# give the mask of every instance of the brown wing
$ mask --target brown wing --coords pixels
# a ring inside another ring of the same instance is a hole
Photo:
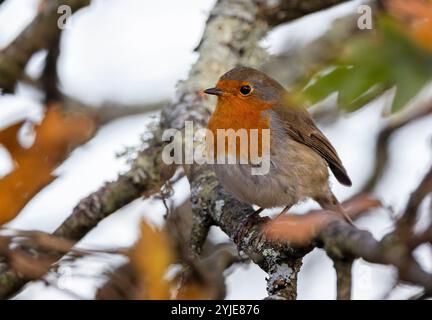
[[[316,126],[307,111],[303,108],[289,107],[281,105],[273,109],[282,121],[284,127],[289,135],[295,140],[300,143],[302,143],[312,149],[325,159],[334,175],[341,184],[351,186],[352,183],[336,151],[329,141],[324,135]]]

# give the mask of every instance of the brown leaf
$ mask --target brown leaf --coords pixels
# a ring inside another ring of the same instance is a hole
[[[169,281],[165,279],[165,275],[169,266],[174,262],[174,255],[167,235],[162,231],[154,229],[149,225],[143,221],[141,224],[141,236],[132,251],[131,256],[131,261],[139,280],[139,290],[138,299],[147,299],[151,300],[170,299],[170,285]]]
[[[42,122],[40,125],[35,126],[35,143],[29,148],[25,148],[20,145],[17,139],[17,135],[22,123],[16,124],[0,132],[0,144],[7,148],[14,161],[15,169],[0,180],[0,226],[14,218],[31,199],[44,187],[53,181],[54,177],[51,172],[65,159],[71,148],[87,141],[95,133],[95,124],[93,120],[87,116],[78,114],[63,114],[58,106],[53,106],[48,109]]]

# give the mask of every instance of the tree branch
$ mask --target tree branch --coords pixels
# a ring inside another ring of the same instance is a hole
[[[4,92],[13,92],[17,81],[23,76],[24,70],[27,63],[33,54],[37,51],[51,47],[56,41],[61,31],[57,25],[59,15],[57,11],[60,5],[69,5],[73,12],[89,4],[91,0],[54,0],[47,1],[43,8],[29,25],[5,48],[0,51],[0,87],[4,89]]]
[[[283,23],[293,20],[306,15],[312,13],[328,8],[341,3],[349,1],[350,0],[304,0],[300,1],[286,0],[275,1],[274,5],[268,5],[266,2],[261,8],[261,13],[266,19],[270,26],[276,26]]]
[[[53,42],[49,44],[48,51],[45,61],[45,64],[40,80],[45,97],[45,104],[47,105],[63,100],[58,88],[58,77],[57,66],[58,58],[60,54],[60,39],[61,33],[59,33],[54,37]]]
[[[398,221],[396,226],[398,234],[406,239],[412,238],[413,229],[417,220],[419,207],[423,201],[432,191],[432,167],[431,167],[415,191],[411,195],[408,202],[404,213]]]
[[[334,266],[336,271],[337,279],[337,300],[351,300],[352,274],[352,267],[353,261],[350,259],[343,259],[333,258]]]
[[[394,133],[400,129],[432,114],[432,103],[428,103],[424,105],[404,113],[399,116],[394,116],[380,132],[376,143],[374,161],[374,167],[372,173],[361,189],[363,193],[371,192],[379,181],[385,172],[389,158],[389,145]]]
[[[381,241],[377,241],[369,232],[356,229],[349,225],[340,221],[335,221],[326,227],[317,237],[317,244],[324,247],[325,250],[331,254],[337,254],[340,256],[345,256],[357,258],[362,258],[368,262],[395,266],[399,273],[400,280],[424,287],[426,292],[431,292],[432,288],[432,275],[426,272],[422,269],[411,255],[411,252],[407,249],[405,244],[397,240],[393,233],[388,234]]]

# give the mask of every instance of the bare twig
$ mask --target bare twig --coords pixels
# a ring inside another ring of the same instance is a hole
[[[417,220],[419,207],[427,195],[428,196],[432,191],[432,167],[431,167],[415,191],[411,195],[410,197],[404,213],[400,219],[398,220],[396,225],[398,234],[406,239],[412,238],[413,228]]]
[[[389,145],[393,134],[402,128],[432,114],[432,103],[427,103],[424,107],[420,107],[396,117],[391,118],[388,123],[381,131],[378,137],[375,149],[374,168],[369,178],[361,189],[365,193],[371,192],[384,174],[389,158]]]
[[[94,118],[98,126],[102,126],[114,120],[124,117],[148,113],[156,111],[159,111],[169,103],[165,100],[157,101],[152,103],[134,104],[129,105],[113,103],[105,103],[99,106],[95,105],[90,105],[68,96],[62,94],[60,98],[62,105],[62,109],[67,112],[77,112],[86,114]]]
[[[128,249],[126,248],[106,249],[108,248],[98,249],[75,247],[75,242],[67,239],[55,236],[45,232],[34,230],[19,230],[1,227],[0,232],[6,233],[3,235],[0,234],[0,239],[10,244],[21,245],[27,248],[31,248],[32,251],[48,252],[53,253],[60,253],[64,254],[69,253],[75,255],[104,254],[109,254],[128,255]],[[5,242],[2,242],[2,250],[6,250],[4,246]]]
[[[91,0],[53,0],[47,2],[37,16],[8,46],[0,51],[0,87],[4,89],[4,92],[13,92],[17,81],[23,76],[25,66],[34,53],[42,49],[48,48],[58,41],[58,36],[62,30],[57,25],[59,15],[57,11],[60,5],[68,5],[74,13],[81,8],[87,6]]]

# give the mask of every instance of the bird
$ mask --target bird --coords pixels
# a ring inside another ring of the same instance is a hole
[[[207,150],[214,158],[213,170],[224,190],[243,202],[260,207],[259,212],[267,208],[284,207],[280,215],[285,213],[294,205],[307,199],[315,200],[323,209],[338,214],[352,225],[351,220],[332,191],[329,182],[329,168],[341,185],[351,186],[352,182],[334,147],[313,121],[306,108],[301,104],[293,103],[288,91],[279,83],[263,72],[250,67],[236,67],[222,75],[214,87],[205,89],[204,93],[217,96],[217,104],[208,122],[207,130],[216,136],[219,129],[245,130],[250,133],[255,128],[261,137],[266,128],[270,132],[269,153],[270,164],[268,174],[252,175],[250,169],[255,165],[250,158],[248,162],[220,163],[216,161],[218,157],[226,147],[207,146]],[[236,146],[239,147],[240,140],[236,140]],[[259,146],[263,148],[264,139]],[[240,155],[237,147],[236,156]]]

